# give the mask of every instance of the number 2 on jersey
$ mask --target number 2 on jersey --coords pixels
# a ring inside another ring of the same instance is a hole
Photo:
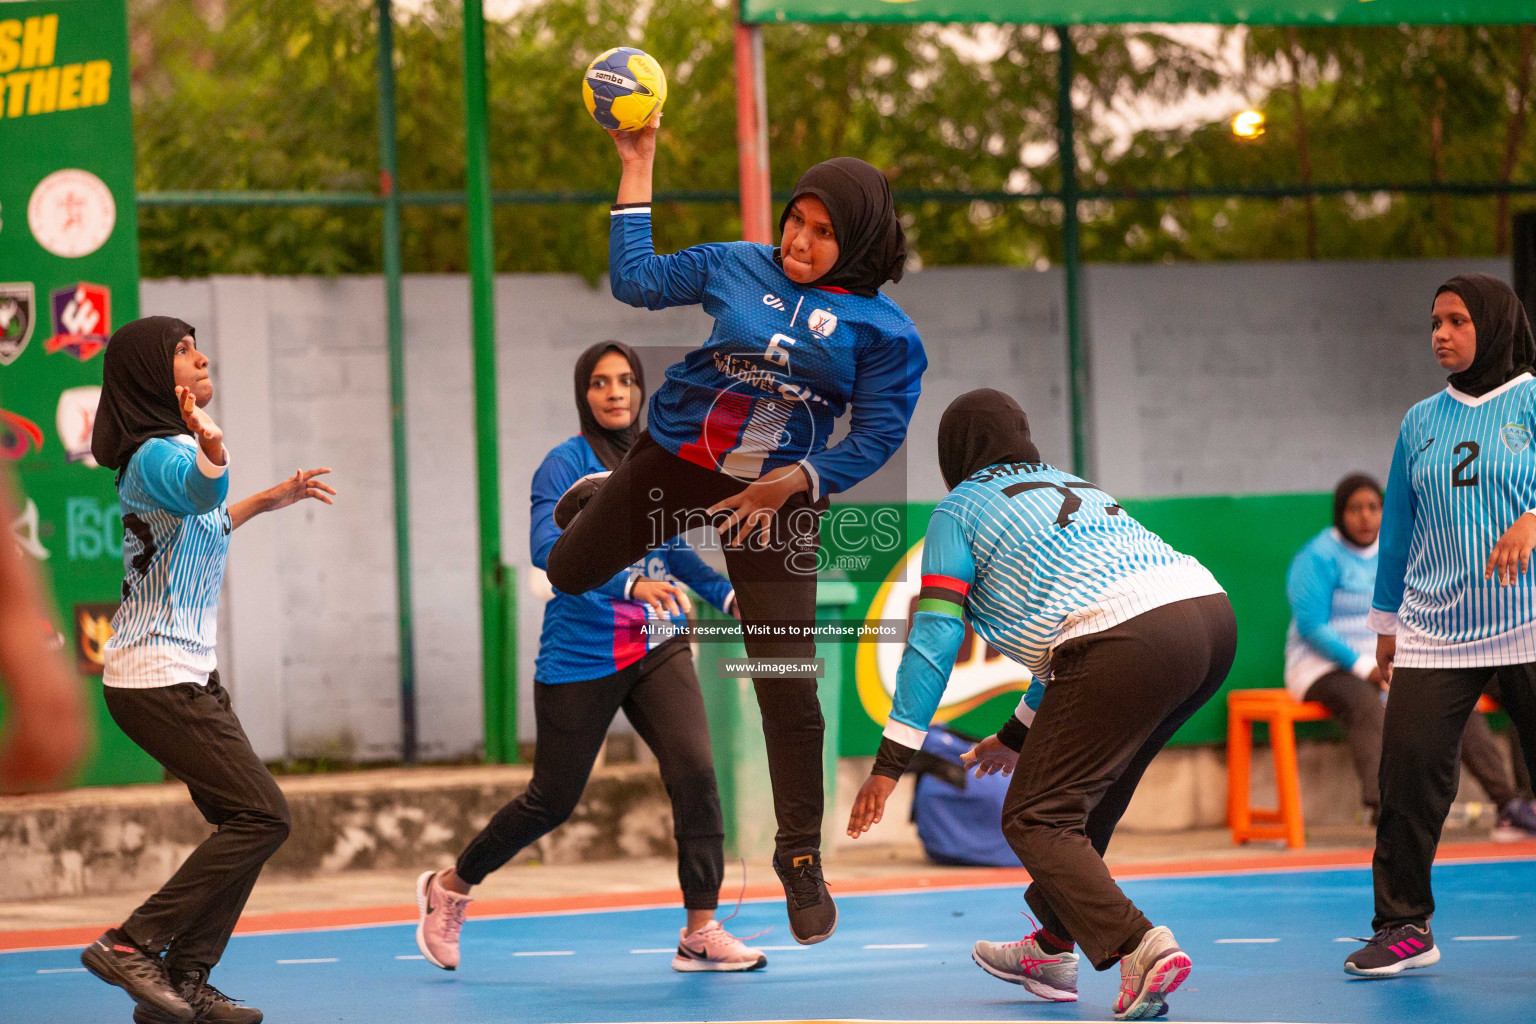
[[[1479,480],[1478,474],[1473,466],[1480,454],[1480,447],[1476,442],[1466,441],[1457,444],[1453,451],[1453,455],[1461,455],[1465,452],[1465,456],[1455,466],[1453,470],[1453,487],[1476,486]]]

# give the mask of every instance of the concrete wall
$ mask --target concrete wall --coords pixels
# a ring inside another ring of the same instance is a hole
[[[310,503],[245,525],[233,544],[224,607],[221,666],[258,752],[269,758],[327,755],[368,760],[397,758],[400,739],[388,386],[381,280],[358,277],[337,279],[218,278],[143,282],[143,312],[177,314],[197,326],[200,343],[215,359],[216,414],[229,436],[234,493],[254,492],[301,467],[330,466],[340,497],[333,509]],[[1463,269],[1509,274],[1495,261],[1090,267],[1085,284],[1096,478],[1121,496],[1325,489],[1351,468],[1384,473],[1402,411],[1443,384],[1425,343],[1433,285]],[[461,276],[412,276],[405,283],[408,456],[420,751],[427,760],[473,756],[481,743],[475,475],[468,284]],[[700,309],[635,311],[571,275],[516,275],[497,279],[499,394],[504,559],[518,569],[522,735],[532,738],[531,678],[543,606],[529,589],[527,486],[547,450],[576,431],[570,368],[578,351],[595,340],[615,336],[640,348],[653,388],[666,364],[707,336],[710,322]],[[1068,461],[1065,337],[1060,273],[1007,268],[954,268],[918,272],[889,290],[920,326],[931,362],[904,458],[907,498],[930,501],[943,494],[933,442],[943,408],[956,394],[980,386],[1000,387],[1020,397],[1046,459]],[[861,487],[848,500],[878,496]]]

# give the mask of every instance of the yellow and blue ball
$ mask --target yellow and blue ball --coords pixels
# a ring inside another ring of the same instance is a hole
[[[588,65],[584,75],[582,90],[586,108],[598,123],[606,129],[632,132],[644,128],[666,101],[667,87],[665,75],[659,63],[647,53],[633,47],[615,47],[602,53]]]

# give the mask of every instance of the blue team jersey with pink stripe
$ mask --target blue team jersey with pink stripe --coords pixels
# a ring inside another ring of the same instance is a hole
[[[672,367],[650,401],[648,427],[654,441],[687,461],[749,481],[785,464],[804,463],[813,482],[812,499],[850,488],[879,469],[902,444],[919,394],[927,357],[913,322],[890,298],[795,284],[775,263],[771,246],[744,242],[705,244],[662,256],[654,251],[649,206],[615,207],[610,233],[610,283],[614,296],[631,305],[655,309],[700,303],[715,323],[708,341]],[[836,421],[851,407],[848,435],[829,448]]]
[[[647,652],[664,642],[665,631],[646,631],[645,623],[661,624],[651,607],[628,596],[635,581],[651,579],[684,584],[725,612],[734,600],[731,584],[711,568],[679,537],[652,551],[599,587],[578,596],[559,592],[546,604],[534,679],[547,684],[573,683],[604,677],[638,662]],[[534,474],[531,491],[530,537],[532,561],[539,569],[547,568],[547,556],[561,532],[553,521],[553,510],[560,496],[581,477],[605,470],[584,437],[577,435],[551,450]],[[685,617],[671,617],[674,625],[686,624]]]

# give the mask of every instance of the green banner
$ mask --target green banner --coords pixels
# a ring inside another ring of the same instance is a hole
[[[122,0],[56,0],[0,3],[0,321],[0,456],[20,477],[22,516],[11,526],[17,543],[50,580],[57,607],[55,627],[92,692],[99,746],[82,777],[86,784],[160,779],[159,768],[112,726],[100,698],[101,652],[122,585],[122,530],[112,473],[90,459],[89,442],[101,381],[101,354],[114,327],[138,316],[138,264],[126,3]]]
[[[1529,0],[1246,0],[1234,4],[1209,0],[741,0],[741,19],[746,22],[938,22],[1072,24],[1165,22],[1280,25],[1507,24],[1536,22],[1536,4]]]
[[[1239,631],[1238,653],[1224,690],[1282,686],[1283,646],[1290,615],[1284,582],[1291,560],[1304,544],[1332,521],[1330,494],[1291,494],[1122,500],[1123,508],[1178,550],[1196,557],[1217,577],[1233,603]],[[873,554],[867,531],[822,529],[828,565],[859,570],[858,596],[848,613],[853,621],[911,620],[919,589],[921,544],[934,504],[912,504],[902,508],[910,549]],[[1028,671],[982,642],[969,628],[936,719],[966,733],[988,735],[1011,713],[1029,681]],[[843,645],[840,753],[845,756],[873,755],[889,712],[902,645],[867,641]],[[1174,743],[1225,743],[1225,697],[1219,693],[1176,735]]]

